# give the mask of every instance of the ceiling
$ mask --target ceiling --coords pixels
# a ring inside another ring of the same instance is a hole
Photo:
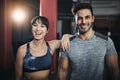
[[[110,17],[115,17],[120,15],[120,8],[119,3],[120,5],[120,0],[58,0],[58,18],[60,19],[64,19],[62,18],[67,19],[72,18],[71,8],[72,6],[73,1],[78,1],[87,3],[91,3],[92,7],[93,7],[94,15],[98,17],[107,17],[112,16]]]
[[[120,0],[57,0],[58,4],[57,8],[58,14],[58,19],[72,19],[73,17],[72,12],[71,14],[71,9],[73,2],[73,1],[77,1],[78,3],[78,1],[87,3],[91,3],[91,4],[93,7],[94,15],[98,18],[115,18],[119,16],[120,16],[120,8],[119,3],[120,5]],[[31,7],[31,9],[38,11],[39,11],[40,0],[12,0],[15,1],[24,2],[27,6]]]

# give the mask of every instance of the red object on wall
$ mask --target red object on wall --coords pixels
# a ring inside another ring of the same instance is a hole
[[[56,39],[56,33],[57,19],[57,0],[40,0],[40,15],[47,17],[49,21],[49,31],[47,35],[46,34],[46,39],[47,41],[51,40]],[[53,57],[53,61],[51,71],[54,72],[56,71],[56,55],[54,52]]]
[[[1,10],[1,17],[2,15],[0,22],[1,25],[0,26],[1,27],[0,32],[0,38],[1,36],[0,42],[0,46],[1,44],[0,49],[0,68],[6,68],[11,67],[12,55],[12,44],[11,46],[12,42],[11,36],[12,32],[10,31],[12,31],[11,16],[11,14],[9,14],[11,10],[11,0],[3,0],[5,1],[1,2],[2,5],[1,6],[2,10],[1,8],[2,12]]]

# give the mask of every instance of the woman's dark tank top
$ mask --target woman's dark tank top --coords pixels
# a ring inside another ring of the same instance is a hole
[[[23,63],[23,71],[26,72],[31,72],[43,70],[47,70],[50,69],[52,62],[52,52],[50,47],[47,41],[46,44],[48,48],[47,47],[47,52],[44,56],[36,57],[31,55],[30,50],[30,44],[28,43],[27,42],[26,55],[24,58]]]

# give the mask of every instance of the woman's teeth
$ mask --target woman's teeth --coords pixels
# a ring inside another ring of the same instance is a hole
[[[40,32],[36,32],[37,35],[43,34]]]

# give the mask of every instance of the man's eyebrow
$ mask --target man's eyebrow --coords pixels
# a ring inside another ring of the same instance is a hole
[[[78,18],[83,18],[80,16],[78,16]]]

